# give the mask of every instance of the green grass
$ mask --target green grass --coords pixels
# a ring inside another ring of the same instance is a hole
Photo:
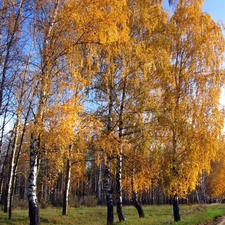
[[[137,212],[135,208],[131,206],[123,206],[125,217],[126,215],[127,220],[122,223],[124,225],[158,225],[162,224],[191,225],[196,225],[201,223],[201,222],[213,220],[214,217],[225,214],[225,204],[216,204],[214,205],[208,205],[203,207],[198,205],[180,205],[180,209],[181,221],[177,223],[173,222],[173,217],[172,206],[168,205],[164,206],[144,206],[145,218],[138,218]],[[68,216],[61,216],[61,208],[57,208],[49,207],[48,209],[40,209],[41,225],[47,224],[49,225],[53,224],[68,225],[106,225],[106,207],[83,208],[70,208],[68,212]],[[9,224],[16,225],[29,225],[28,210],[23,210],[15,209],[13,212],[13,216],[10,222],[7,218],[7,214],[6,214],[0,210],[0,224],[3,225]],[[115,225],[121,224],[118,221],[116,213],[115,214]]]

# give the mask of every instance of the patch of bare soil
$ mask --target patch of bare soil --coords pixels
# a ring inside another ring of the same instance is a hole
[[[225,225],[225,217],[223,216],[218,216],[214,218],[213,221],[201,223],[200,225],[223,225],[224,224]]]

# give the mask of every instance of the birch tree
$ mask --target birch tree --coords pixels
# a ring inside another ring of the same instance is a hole
[[[37,185],[37,177],[40,154],[42,148],[41,137],[41,129],[43,125],[45,113],[51,93],[51,86],[53,77],[57,74],[56,63],[59,59],[62,53],[60,48],[55,49],[59,46],[56,40],[57,40],[56,33],[58,22],[58,12],[60,5],[60,1],[56,0],[57,1],[47,3],[43,1],[39,2],[34,5],[34,22],[33,26],[35,34],[34,40],[32,40],[38,44],[34,47],[38,52],[35,54],[40,54],[42,58],[38,58],[39,63],[39,70],[37,70],[35,75],[37,79],[36,84],[37,101],[37,105],[35,109],[34,125],[34,129],[31,133],[30,146],[30,171],[28,192],[29,210],[30,224],[40,224],[38,203],[36,191]]]
[[[205,14],[201,11],[201,2],[194,1],[189,4],[178,4],[176,9],[168,24],[168,42],[165,39],[165,47],[167,42],[168,46],[169,57],[166,64],[161,69],[162,86],[161,91],[162,96],[161,111],[159,118],[160,124],[164,126],[164,133],[167,138],[165,145],[165,163],[168,170],[166,175],[170,191],[176,195],[186,194],[188,190],[195,188],[202,171],[207,172],[210,170],[210,161],[215,158],[218,151],[219,139],[223,126],[223,115],[219,108],[219,99],[224,79],[220,71],[221,64],[223,59],[224,43],[221,27],[211,19],[209,15]]]
[[[150,90],[154,87],[154,74],[151,70],[153,66],[152,46],[151,45],[153,41],[149,40],[157,28],[157,24],[160,24],[166,17],[161,10],[160,6],[151,5],[146,3],[150,7],[136,6],[130,5],[130,25],[131,36],[129,40],[121,43],[117,41],[101,47],[101,49],[94,60],[97,68],[95,76],[93,80],[93,85],[90,89],[90,95],[96,100],[93,102],[99,105],[95,114],[101,118],[106,128],[102,131],[106,133],[115,141],[114,148],[107,146],[106,153],[109,155],[111,160],[115,154],[117,161],[117,172],[116,176],[117,190],[117,211],[120,222],[126,217],[123,215],[121,198],[122,194],[122,156],[125,154],[124,149],[129,145],[129,141],[132,141],[132,136],[135,136],[137,132],[141,132],[144,126],[144,116],[150,115],[154,105]],[[156,23],[149,23],[153,17]],[[131,7],[136,7],[134,11]]]
[[[30,114],[31,106],[31,100],[33,95],[33,91],[29,88],[30,82],[27,76],[29,63],[29,57],[28,60],[25,64],[24,68],[15,80],[16,84],[15,83],[13,88],[14,96],[14,105],[16,113],[13,133],[14,133],[13,141],[12,145],[10,161],[10,167],[9,174],[8,187],[7,196],[5,196],[7,199],[5,209],[6,207],[9,214],[9,219],[11,219],[12,213],[13,191],[16,188],[14,187],[15,181],[15,175],[17,170],[18,162],[20,158],[20,155],[24,139],[26,128],[26,124],[28,120]]]
[[[25,43],[26,37],[22,31],[24,26],[27,21],[28,11],[28,7],[29,1],[22,0],[20,1],[1,1],[0,6],[1,9],[0,12],[1,21],[0,26],[0,69],[0,115],[1,125],[0,129],[1,133],[0,140],[0,154],[5,151],[2,147],[4,140],[4,136],[8,131],[11,124],[13,123],[11,119],[14,117],[14,112],[9,108],[13,108],[13,84],[15,83],[15,79],[21,72],[20,70],[23,66],[23,59],[26,54],[23,50]],[[2,190],[2,181],[0,181],[1,185],[0,189]]]
[[[81,47],[89,43],[93,43],[95,44],[101,41],[109,41],[103,37],[109,37],[109,25],[114,26],[115,33],[118,26],[114,24],[119,20],[113,12],[117,12],[118,8],[115,6],[121,7],[118,1],[114,1],[112,5],[108,6],[107,2],[94,2],[90,1],[74,2],[67,2],[65,5],[63,1],[53,1],[49,3],[44,1],[35,4],[34,19],[35,22],[33,26],[36,32],[35,41],[37,44],[37,49],[41,56],[39,60],[40,66],[36,73],[39,78],[37,80],[37,91],[38,95],[34,123],[34,131],[31,135],[31,159],[31,169],[29,187],[29,192],[30,218],[31,224],[39,224],[39,217],[36,192],[38,157],[42,150],[41,131],[43,127],[44,123],[45,114],[48,107],[51,94],[54,77],[56,77],[62,70],[63,63],[60,64],[60,59],[65,58],[70,55],[71,59],[75,56],[77,57],[83,49]],[[73,58],[75,59],[74,65],[78,67],[78,72],[72,71],[74,77],[80,76],[80,67],[87,69],[87,64],[84,68],[80,63],[84,60],[78,58]],[[106,8],[111,7],[110,13]]]
[[[20,47],[19,44],[21,40],[22,35],[21,34],[22,26],[26,18],[25,9],[25,4],[28,3],[29,5],[29,1],[23,0],[19,1],[1,1],[1,21],[0,46],[1,64],[0,97],[0,115],[2,115],[7,102],[4,100],[8,99],[6,98],[8,90],[14,79],[15,73],[15,65],[19,65],[19,58],[18,51]]]
[[[29,14],[29,1],[22,1],[9,1],[11,2],[3,1],[1,3],[1,32],[0,37],[1,41],[0,50],[1,77],[0,86],[0,114],[2,123],[1,128],[0,153],[4,135],[7,131],[5,130],[6,126],[9,126],[14,123],[14,138],[11,150],[12,154],[10,158],[11,162],[7,189],[5,211],[9,211],[9,218],[11,218],[11,206],[15,173],[15,167],[18,140],[19,137],[20,123],[23,111],[23,101],[24,87],[20,94],[15,89],[17,82],[20,82],[20,78],[25,80],[23,77],[28,65],[26,62],[28,57],[29,50],[27,54],[23,49],[26,45],[26,40],[24,27],[27,22]],[[1,191],[2,189],[2,178],[1,180]],[[8,111],[9,106],[12,110]]]

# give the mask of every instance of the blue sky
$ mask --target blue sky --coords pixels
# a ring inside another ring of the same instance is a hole
[[[217,21],[221,20],[222,21],[225,23],[225,0],[205,0],[203,6],[203,11],[211,15],[214,20]],[[168,0],[163,0],[164,2],[164,7],[167,8],[168,8]]]
[[[204,3],[203,7],[203,11],[209,14],[210,14],[213,19],[213,20],[218,21],[220,20],[224,22],[225,24],[225,0],[205,0]]]
[[[210,14],[214,21],[223,21],[221,22],[225,23],[225,0],[205,0],[203,7],[203,11],[209,14]],[[220,101],[220,102],[223,107],[225,106],[225,90],[224,88],[221,96]]]

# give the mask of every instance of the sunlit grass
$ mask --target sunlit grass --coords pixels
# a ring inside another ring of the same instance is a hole
[[[127,219],[121,224],[128,225],[154,225],[165,224],[188,225],[199,224],[204,221],[211,221],[214,217],[225,214],[225,204],[219,204],[217,205],[208,205],[204,207],[197,205],[180,205],[181,222],[175,223],[173,221],[173,217],[172,206],[166,205],[144,206],[145,218],[139,218],[137,212],[135,208],[131,206],[124,206],[124,213]],[[66,216],[61,216],[62,209],[58,208],[49,207],[49,208],[40,210],[41,224],[45,224],[76,225],[106,225],[106,207],[95,207],[89,208],[85,207],[77,208],[69,208],[68,215]],[[1,211],[0,214],[0,224],[5,225],[5,224],[20,225],[29,225],[28,210],[24,210],[14,209],[13,212],[13,216],[11,222],[7,218],[7,214]],[[118,218],[115,212],[115,225],[119,225]]]

